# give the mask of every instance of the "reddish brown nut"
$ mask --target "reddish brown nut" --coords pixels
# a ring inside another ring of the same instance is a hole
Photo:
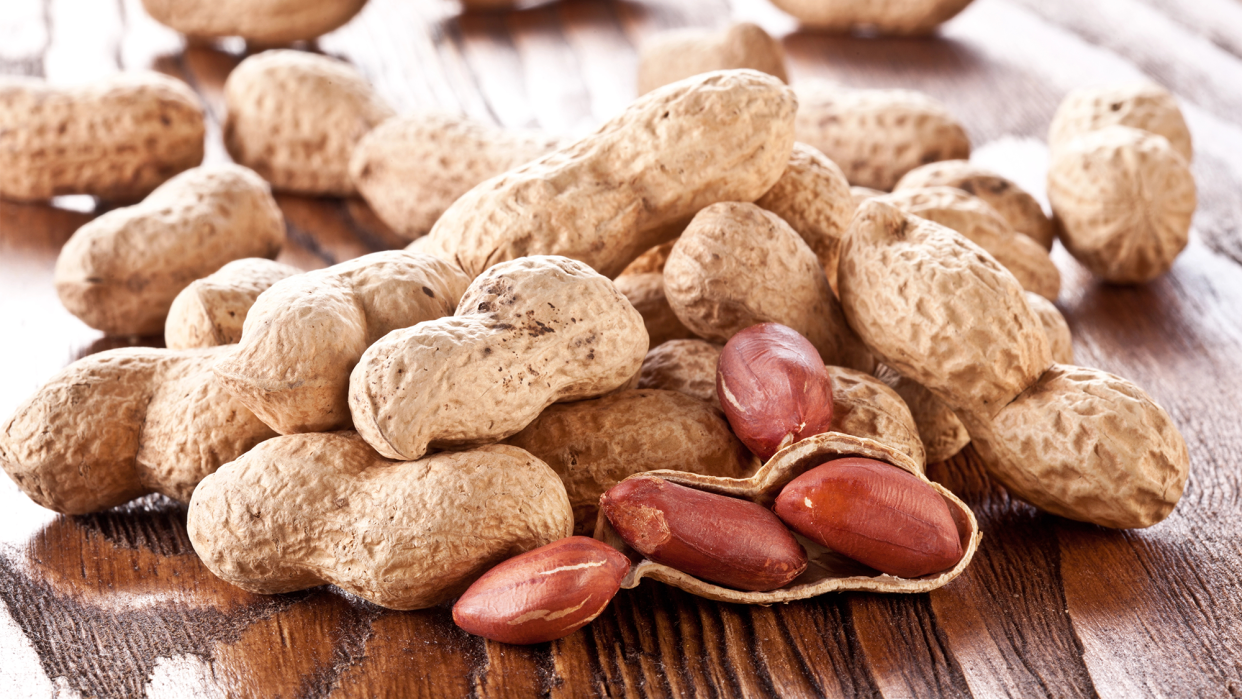
[[[774,509],[779,518],[803,536],[884,573],[904,578],[914,578],[948,569],[959,561],[963,553],[957,527],[943,498],[930,486],[909,473],[883,462],[861,457],[849,457],[831,461],[806,472],[786,485],[777,498]]]
[[[747,447],[765,462],[780,449],[800,440],[829,430],[833,412],[832,382],[819,353],[807,339],[791,328],[777,323],[765,323],[748,327],[728,340],[718,361],[716,382],[719,401],[734,432]]]
[[[601,496],[600,508],[616,532],[629,545],[651,560],[703,579],[740,590],[765,591],[783,587],[807,569],[808,555],[791,533],[772,512],[756,503],[697,490],[669,482],[654,476],[630,477]]]
[[[603,611],[619,589],[620,584],[630,567],[629,559],[609,545],[584,536],[574,536],[548,544],[512,558],[491,569],[471,585],[454,606],[452,612],[455,623],[469,633],[509,644],[533,644],[559,639],[572,633],[593,620]]]

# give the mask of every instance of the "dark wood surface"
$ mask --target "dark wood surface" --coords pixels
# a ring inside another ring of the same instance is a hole
[[[663,28],[753,19],[784,38],[793,82],[821,76],[852,85],[916,87],[944,100],[966,125],[978,159],[1042,196],[1046,127],[1061,96],[1076,85],[1154,78],[1178,94],[1194,135],[1200,203],[1191,244],[1168,275],[1143,287],[1121,288],[1095,283],[1059,246],[1053,255],[1066,280],[1059,304],[1073,329],[1078,362],[1122,374],[1144,386],[1171,413],[1191,447],[1191,477],[1184,498],[1169,520],[1145,531],[1109,531],[1040,514],[989,482],[972,451],[929,471],[974,507],[986,536],[972,567],[947,587],[922,595],[837,594],[768,608],[713,603],[649,581],[620,595],[597,622],[559,642],[514,648],[468,636],[454,627],[446,608],[402,613],[383,610],[327,587],[272,598],[247,594],[216,579],[195,557],[184,530],[185,509],[157,496],[93,517],[62,517],[38,508],[0,477],[0,696],[214,697],[499,696],[749,697],[1242,696],[1242,304],[1242,2],[1235,0],[979,0],[930,40],[831,38],[803,31],[763,0],[572,0],[509,13],[465,16],[448,0],[373,0],[353,22],[309,47],[353,61],[401,111],[433,105],[511,126],[538,127],[564,134],[584,134],[634,98],[637,42]],[[118,70],[153,67],[188,80],[211,108],[208,159],[225,159],[219,138],[222,81],[246,50],[239,41],[194,48],[146,16],[137,0],[3,0],[0,4],[0,72],[40,75],[60,84],[96,78]],[[55,256],[68,235],[98,212],[90,199],[69,197],[47,207],[0,202],[0,417],[68,362],[94,351],[160,339],[106,339],[62,310],[50,281]],[[401,243],[359,202],[280,196],[293,242],[281,259],[304,268],[319,267]]]

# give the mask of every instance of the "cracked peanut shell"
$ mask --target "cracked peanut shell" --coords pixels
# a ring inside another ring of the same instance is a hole
[[[453,599],[486,571],[507,558],[571,535],[573,516],[562,483],[547,465],[515,446],[491,445],[469,451],[438,454],[414,462],[392,462],[381,457],[353,432],[283,436],[267,441],[203,481],[195,492],[188,511],[187,532],[197,554],[217,577],[259,595],[289,592],[330,583],[381,606],[393,609],[423,609]]]

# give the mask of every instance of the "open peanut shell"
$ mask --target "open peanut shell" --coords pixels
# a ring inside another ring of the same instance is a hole
[[[982,537],[975,517],[969,508],[948,490],[926,478],[922,466],[903,453],[876,441],[830,431],[798,442],[778,452],[752,476],[744,479],[716,477],[670,470],[649,471],[632,477],[659,477],[671,482],[709,492],[750,500],[770,508],[783,487],[802,473],[827,461],[850,456],[861,456],[886,462],[907,471],[930,485],[946,502],[957,526],[964,554],[952,569],[914,579],[906,579],[880,573],[794,533],[808,553],[810,564],[804,573],[785,587],[767,592],[751,592],[735,590],[704,581],[670,567],[645,559],[620,538],[604,516],[597,520],[595,538],[613,546],[636,562],[620,585],[626,589],[636,587],[643,578],[651,578],[705,598],[726,602],[756,604],[769,604],[803,599],[834,591],[855,590],[903,593],[924,592],[943,586],[962,572],[970,563]]]

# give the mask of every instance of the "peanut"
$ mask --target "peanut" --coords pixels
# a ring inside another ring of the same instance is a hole
[[[910,409],[896,392],[876,377],[851,369],[830,366],[825,367],[833,385],[833,414],[830,431],[875,441],[894,451],[900,452],[921,470],[927,462],[926,452]]]
[[[906,404],[916,426],[919,439],[925,449],[926,463],[936,463],[948,460],[960,452],[971,441],[970,434],[955,413],[937,397],[916,381],[907,378],[880,363],[876,370],[877,378],[892,389]],[[1037,296],[1026,292],[1029,297]]]
[[[1047,336],[1014,279],[986,253],[950,229],[905,214],[880,200],[867,201],[856,215],[842,249],[840,278],[843,306],[852,326],[884,363],[928,388],[961,418],[985,459],[988,470],[1016,496],[1061,516],[1117,528],[1150,526],[1167,516],[1181,496],[1189,467],[1185,443],[1167,414],[1140,389],[1119,378],[1090,370],[1052,364]]]
[[[850,193],[853,206],[853,211],[860,207],[863,201],[870,198],[884,195],[885,192],[866,187],[856,186],[850,186]]]
[[[828,430],[833,418],[833,398],[832,383],[818,352],[808,340],[789,327],[775,323],[762,323],[742,330],[729,339],[720,355],[716,378],[717,392],[726,417],[738,438],[762,461],[767,461],[779,450],[797,441]]]
[[[666,262],[676,240],[671,240],[652,247],[627,265],[618,277],[633,274],[662,273]]]
[[[203,162],[205,129],[204,112],[199,99],[185,83],[154,72],[121,73],[101,81],[76,88],[53,87],[40,80],[0,76],[0,197],[22,201],[37,201],[68,194],[89,194],[108,200],[130,202],[139,200],[169,178]]]
[[[509,130],[476,122],[463,117],[437,112],[423,112],[388,119],[358,140],[349,163],[350,176],[359,193],[383,221],[402,237],[413,239],[425,235],[454,201],[481,182],[542,156],[560,146],[558,139],[533,132]]]
[[[509,644],[528,644],[546,642],[567,636],[596,618],[605,608],[618,591],[621,581],[630,568],[630,560],[609,545],[585,537],[576,536],[560,540],[514,557],[490,570],[472,584],[453,607],[453,622],[469,633]]]
[[[642,274],[621,274],[615,281],[616,287],[642,316],[649,338],[650,345],[653,347],[671,340],[696,338],[696,335],[682,323],[669,304],[664,290],[664,278],[662,273],[646,273]]]
[[[1014,230],[1033,239],[1049,251],[1056,236],[1055,227],[1038,202],[1032,196],[1009,179],[966,160],[946,160],[918,167],[905,174],[895,187],[894,191],[940,186],[956,187],[980,198],[998,212]]]
[[[391,331],[451,314],[469,281],[452,265],[432,257],[397,250],[366,255],[334,266],[283,279],[261,293],[246,318],[238,351],[214,368],[221,384],[279,434],[323,431],[351,426],[348,399],[350,373],[368,347]]]
[[[611,489],[600,498],[600,510],[624,541],[649,559],[697,577],[739,590],[766,591],[783,587],[805,571],[809,562],[805,550],[772,512],[756,503],[700,491],[650,476],[639,476],[625,481]]]
[[[235,161],[254,169],[277,190],[314,195],[349,196],[357,193],[349,174],[349,161],[356,145],[366,133],[395,113],[352,66],[332,58],[295,50],[272,50],[246,58],[229,74],[223,90],[227,112],[223,133],[226,150]]]
[[[638,93],[642,95],[665,85],[710,71],[737,69],[751,69],[772,75],[784,82],[788,82],[784,62],[784,52],[781,44],[760,27],[750,22],[736,23],[722,31],[711,31],[694,28],[667,31],[656,34],[639,47]]]
[[[228,263],[212,274],[190,284],[175,297],[168,313],[164,333],[166,345],[171,349],[183,349],[240,343],[245,318],[260,294],[278,281],[301,272],[296,268],[262,258],[245,258]]]
[[[716,390],[716,377],[717,363],[722,349],[720,345],[697,339],[668,340],[651,348],[647,354],[640,369],[638,388],[673,390],[712,404],[716,408],[722,410]]]
[[[865,458],[844,458],[834,460],[803,473],[785,486],[776,499],[774,511],[781,520],[807,538],[884,573],[904,578],[917,578],[951,568],[962,558],[962,548],[955,523],[946,503],[935,490],[915,476],[883,462]]]
[[[234,349],[176,350],[123,348],[88,356],[67,366],[22,405],[0,429],[0,464],[24,493],[41,506],[65,514],[82,514],[108,509],[154,491],[187,503],[199,480],[275,434],[214,382],[211,366]]]
[[[202,481],[190,502],[186,528],[195,551],[212,572],[226,581],[253,593],[276,594],[330,583],[381,606],[399,610],[431,607],[459,595],[478,577],[503,559],[571,535],[572,517],[563,485],[546,465],[520,449],[499,444],[468,451],[438,454],[416,462],[391,462],[380,457],[355,433],[289,435],[268,440]]]
[[[1089,270],[1109,282],[1134,284],[1149,281],[1169,270],[1177,256],[1188,242],[1190,226],[1197,201],[1194,180],[1186,160],[1176,152],[1165,137],[1125,126],[1110,126],[1082,134],[1055,149],[1048,176],[1048,194],[1063,242],[1071,254]]]
[[[851,184],[886,191],[891,190],[903,175],[916,167],[935,161],[968,158],[970,153],[970,141],[963,128],[939,102],[922,93],[908,90],[870,90],[845,88],[821,81],[801,82],[796,89],[800,103],[795,130],[797,139],[819,150],[841,167]]]
[[[972,0],[773,0],[774,5],[797,18],[804,26],[818,30],[844,33],[859,30],[872,31],[888,35],[920,35],[932,33],[939,25],[953,17],[969,4]]]
[[[1040,321],[1044,334],[1048,341],[1051,356],[1054,362],[1061,364],[1073,364],[1073,349],[1072,336],[1067,322],[1064,317],[1053,303],[1045,298],[1028,291],[1024,294],[1028,303]]]
[[[801,236],[817,257],[835,294],[837,262],[840,240],[847,228],[854,209],[848,181],[839,167],[820,152],[803,143],[795,143],[789,164],[775,185],[754,203],[775,214],[786,222]]]
[[[1001,215],[983,200],[955,187],[938,186],[918,189],[901,189],[883,197],[884,201],[891,203],[906,212],[951,228],[984,249],[1015,276],[1023,287],[1053,301],[1058,296],[1061,282],[1059,271],[1044,248],[1032,239],[1013,230]]]
[[[1072,91],[1063,99],[1054,116],[1050,127],[1048,141],[1054,153],[1080,135],[1112,125],[1128,126],[1164,136],[1173,148],[1189,163],[1193,158],[1192,140],[1188,127],[1173,95],[1161,86],[1150,83],[1081,88]]]
[[[216,271],[228,262],[249,257],[275,257],[283,246],[285,237],[283,217],[265,182],[249,169],[233,165],[195,167],[164,183],[139,204],[110,211],[81,227],[64,246],[57,260],[54,278],[59,297],[68,310],[90,326],[112,335],[159,335],[176,296],[194,281]]]
[[[303,40],[312,40],[345,24],[362,9],[367,0],[330,0],[307,3],[290,0],[227,0],[206,4],[193,0],[142,0],[143,7],[157,21],[188,36],[206,38],[237,36],[262,45],[281,45]]]
[[[552,403],[595,397],[624,386],[637,374],[649,345],[641,317],[609,280],[579,262],[556,256],[532,256],[496,265],[469,285],[454,315],[388,334],[365,351],[350,377],[349,405],[359,433],[382,454],[391,458],[417,459],[430,448],[456,447],[499,441],[521,431]]]
[[[766,321],[788,326],[807,338],[818,350],[824,363],[870,371],[874,362],[844,320],[819,260],[805,242],[782,219],[750,203],[721,203],[707,207],[697,215],[675,245],[664,270],[665,294],[674,312],[688,329],[706,339],[722,343],[743,329]]]
[[[576,533],[594,532],[600,495],[631,474],[663,468],[728,477],[744,477],[757,465],[742,443],[731,433],[727,422],[706,403],[671,390],[625,390],[596,399],[551,405],[521,431],[504,442],[522,448],[548,464],[563,480],[574,511]]]
[[[715,72],[670,85],[645,95],[591,136],[510,172],[482,183],[462,196],[442,216],[429,235],[426,251],[457,263],[467,274],[475,277],[494,264],[528,255],[557,254],[580,260],[609,278],[617,276],[632,260],[650,248],[675,237],[681,223],[703,207],[718,201],[752,201],[772,187],[787,163],[793,140],[794,94],[777,79],[751,70]]]

